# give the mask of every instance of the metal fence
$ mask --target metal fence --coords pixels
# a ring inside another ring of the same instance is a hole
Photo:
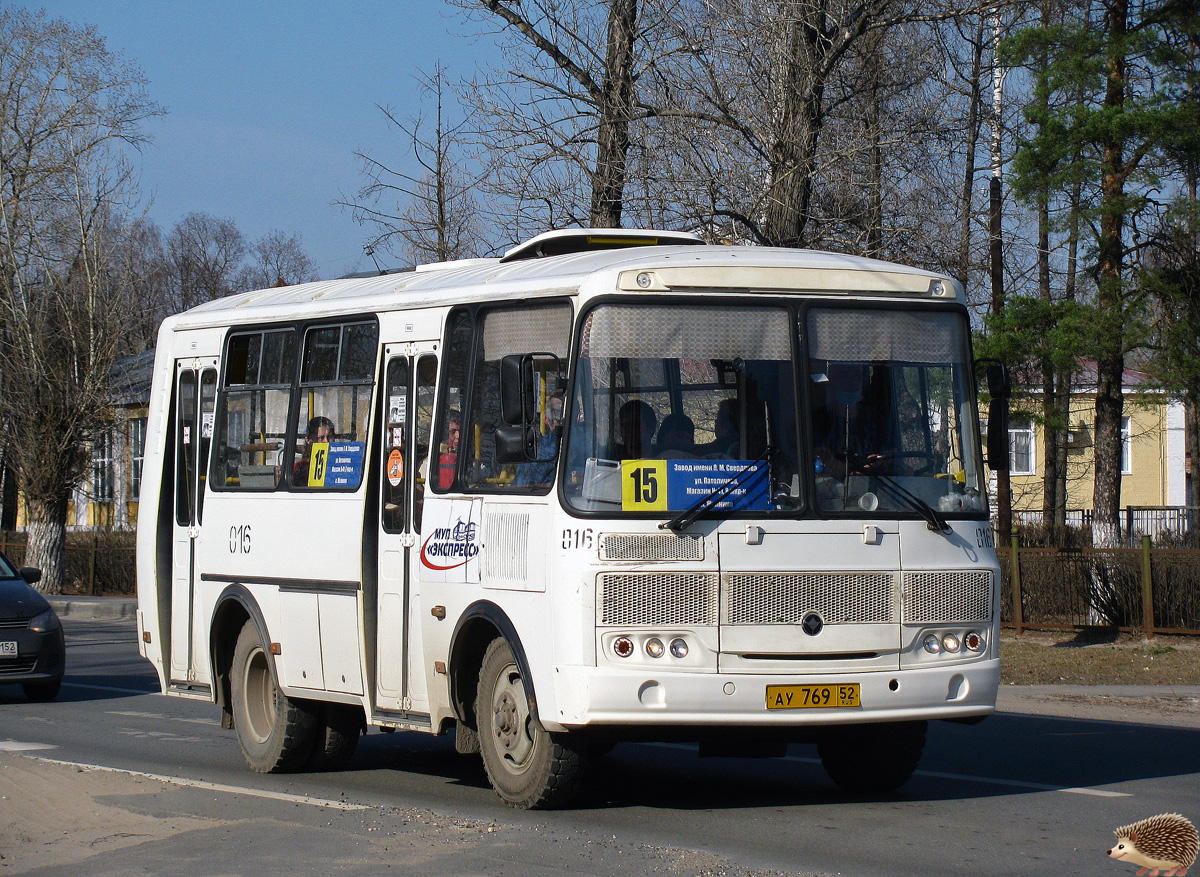
[[[1151,538],[1143,535],[1141,548],[1093,549],[1021,548],[1018,535],[1009,548],[999,550],[1003,580],[1002,623],[1019,631],[1029,628],[1064,629],[1088,626],[1106,626],[1128,631],[1137,630],[1150,637],[1156,634],[1200,634],[1200,550],[1151,548]]]
[[[63,594],[108,595],[133,595],[136,591],[135,568],[135,532],[93,530],[89,531],[68,531],[66,535],[65,568]],[[25,565],[26,545],[26,532],[0,532],[0,550],[18,567]]]
[[[1150,536],[1155,546],[1200,548],[1200,506],[1127,506],[1123,511],[1120,521],[1122,543],[1129,548],[1139,548],[1143,536]],[[1037,529],[1043,525],[1044,516],[1042,510],[1030,511],[1013,511],[1013,527]],[[1072,509],[1066,511],[1065,520],[1067,527],[1083,530],[1091,527],[1093,516],[1093,509]]]

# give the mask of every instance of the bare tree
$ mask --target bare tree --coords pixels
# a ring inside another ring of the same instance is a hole
[[[351,209],[358,223],[373,226],[377,231],[364,245],[368,252],[381,248],[415,264],[442,261],[481,255],[489,249],[479,221],[479,205],[474,193],[479,178],[466,170],[472,159],[462,136],[469,120],[448,121],[446,104],[446,71],[439,65],[433,73],[420,79],[424,98],[434,102],[434,117],[431,131],[424,115],[403,123],[389,108],[379,107],[390,125],[405,135],[405,153],[410,153],[421,169],[413,174],[384,159],[357,152],[366,182],[353,197],[341,199],[338,203]]]
[[[245,238],[232,218],[220,218],[201,212],[191,212],[178,222],[167,236],[166,253],[170,274],[171,298],[170,313],[186,310],[202,303],[220,298],[238,290],[238,274],[247,251]]]
[[[250,248],[251,263],[243,268],[238,276],[237,286],[243,289],[256,289],[297,284],[315,280],[317,275],[316,266],[304,251],[300,235],[287,235],[284,231],[276,230],[264,236]]]
[[[129,318],[132,289],[112,258],[129,229],[123,218],[136,181],[122,148],[146,141],[140,124],[162,110],[147,98],[142,74],[110,51],[96,31],[45,18],[44,14],[0,9],[0,357],[0,437],[24,495],[29,537],[28,562],[43,569],[42,589],[50,591],[61,589],[67,507],[71,492],[85,471],[89,439],[101,425],[108,409],[108,373]]]
[[[501,33],[511,71],[470,83],[464,93],[487,124],[480,129],[483,143],[495,155],[505,158],[495,166],[488,182],[491,190],[512,204],[518,237],[529,227],[577,223],[597,227],[620,227],[623,219],[633,125],[649,114],[636,106],[637,54],[639,41],[646,37],[640,26],[637,0],[452,0],[475,21],[502,20]]]

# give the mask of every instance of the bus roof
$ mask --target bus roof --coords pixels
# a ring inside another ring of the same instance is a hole
[[[743,246],[690,245],[595,250],[502,263],[500,259],[475,259],[424,266],[417,271],[371,277],[317,282],[244,292],[205,303],[167,320],[176,329],[209,327],[293,318],[440,306],[471,302],[576,294],[589,276],[611,274],[611,290],[660,294],[673,291],[733,291],[810,292],[896,294],[946,301],[961,300],[960,286],[948,276],[897,264],[824,251]]]

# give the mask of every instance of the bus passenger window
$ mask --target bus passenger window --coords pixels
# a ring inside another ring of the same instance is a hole
[[[209,485],[214,489],[272,490],[279,484],[282,476],[282,454],[287,435],[287,420],[291,399],[295,362],[295,336],[292,329],[235,334],[227,342],[223,388],[217,403],[216,420],[218,428],[211,460]]]
[[[293,427],[293,453],[291,465],[291,483],[294,489],[355,490],[361,484],[364,470],[378,332],[374,321],[309,328],[305,335],[298,418]]]

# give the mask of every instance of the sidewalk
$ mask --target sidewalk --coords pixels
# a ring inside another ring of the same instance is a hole
[[[75,620],[110,620],[126,618],[132,619],[136,617],[137,600],[132,596],[93,596],[71,595],[47,595],[47,600],[60,617]]]

